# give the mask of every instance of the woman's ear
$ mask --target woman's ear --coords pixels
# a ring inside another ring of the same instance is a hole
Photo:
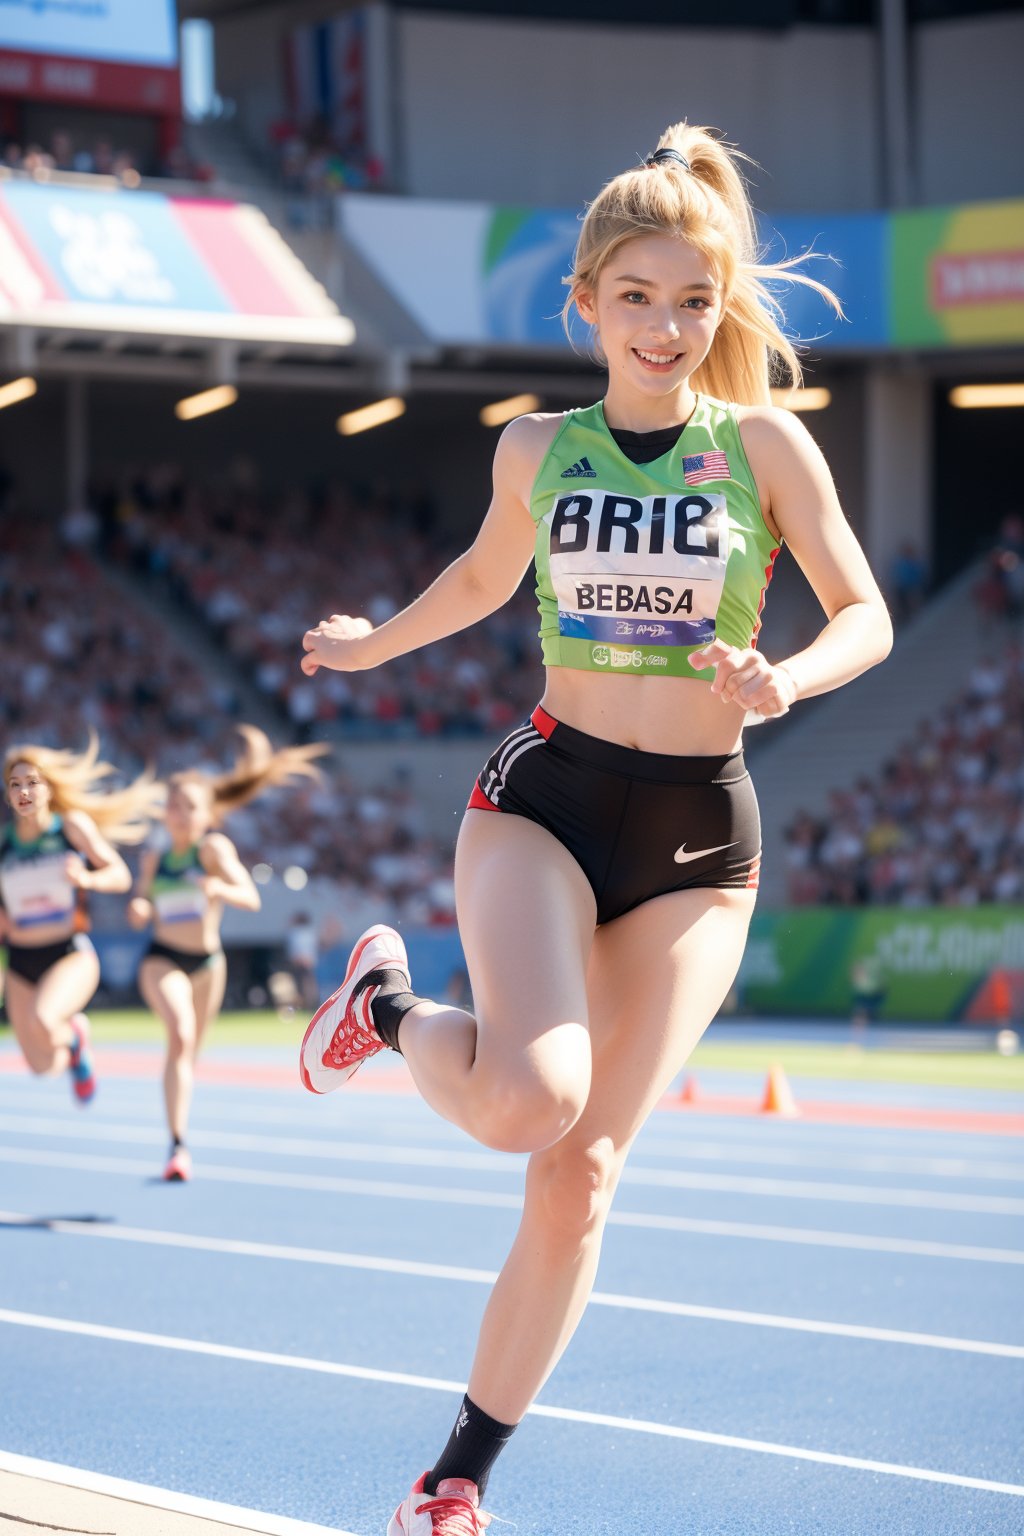
[[[594,297],[591,290],[580,287],[574,295],[574,304],[580,316],[586,324],[597,325],[596,311],[594,305]]]

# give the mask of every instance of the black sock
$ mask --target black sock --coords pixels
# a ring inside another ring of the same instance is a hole
[[[172,1155],[180,1148],[184,1148],[186,1144],[184,1138],[172,1135],[171,1149]]]
[[[493,1464],[518,1426],[501,1423],[485,1413],[472,1402],[467,1395],[464,1399],[448,1442],[435,1466],[425,1479],[424,1488],[428,1494],[435,1494],[439,1482],[451,1477],[467,1479],[475,1484],[482,1498]]]
[[[364,986],[378,986],[379,990],[370,1003],[370,1012],[377,1032],[388,1047],[401,1054],[398,1038],[399,1027],[406,1012],[423,1000],[408,990],[408,979],[402,972],[393,969],[381,968],[368,973],[364,980]]]

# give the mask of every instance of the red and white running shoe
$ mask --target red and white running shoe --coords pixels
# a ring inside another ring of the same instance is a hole
[[[95,1095],[97,1086],[90,1045],[90,1029],[88,1017],[79,1011],[68,1020],[75,1037],[70,1050],[70,1071],[74,1096],[82,1104],[90,1102]]]
[[[424,1492],[424,1482],[429,1473],[424,1473],[395,1513],[388,1526],[386,1536],[482,1536],[492,1518],[480,1510],[478,1489],[473,1482],[459,1478],[443,1479],[438,1485],[436,1494],[432,1496]]]
[[[190,1151],[182,1144],[173,1149],[171,1155],[163,1173],[163,1180],[167,1182],[186,1182],[190,1180],[192,1173],[192,1161]]]
[[[379,988],[365,980],[371,972],[386,969],[400,971],[409,982],[408,960],[404,944],[399,934],[386,925],[374,925],[357,940],[350,957],[344,980],[339,987],[318,1009],[307,1028],[300,1051],[300,1080],[309,1091],[323,1095],[342,1086],[366,1059],[386,1048],[373,1023],[370,1005]]]

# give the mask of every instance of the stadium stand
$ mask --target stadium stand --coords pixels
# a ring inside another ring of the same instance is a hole
[[[381,670],[356,674],[330,673],[312,685],[296,668],[298,637],[319,618],[337,610],[365,614],[378,624],[422,591],[461,547],[429,530],[434,517],[428,499],[383,485],[367,490],[336,483],[315,492],[297,490],[278,500],[264,494],[253,466],[241,464],[216,490],[188,481],[175,470],[156,466],[100,493],[105,546],[114,559],[161,583],[279,709],[282,717],[304,740],[344,731],[346,738],[500,735],[533,707],[543,688],[536,646],[537,612],[528,586],[504,609],[482,625]]]
[[[89,549],[97,521],[79,513],[61,525],[62,559],[54,561],[53,529],[8,518],[0,535],[0,642],[7,660],[5,689],[0,700],[0,728],[5,745],[19,739],[78,746],[92,729],[99,733],[104,753],[123,769],[151,763],[162,773],[192,764],[215,768],[229,760],[237,745],[232,722],[240,717],[237,699],[220,675],[201,669],[144,600],[126,601],[123,582],[115,585]],[[452,922],[451,841],[428,832],[422,812],[401,778],[361,788],[329,759],[323,786],[303,785],[273,794],[232,815],[230,831],[247,863],[280,871],[294,865],[311,881],[326,882],[330,908],[346,930],[367,911],[430,926]]]
[[[786,831],[787,898],[791,904],[931,906],[972,906],[986,901],[1011,902],[1024,896],[1024,650],[1019,641],[1010,643],[1000,656],[981,656],[972,669],[967,687],[932,718],[919,721],[913,734],[877,775],[862,777],[851,789],[832,792],[826,818],[802,812]]]

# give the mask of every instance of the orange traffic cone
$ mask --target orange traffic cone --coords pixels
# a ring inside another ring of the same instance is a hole
[[[697,1080],[694,1075],[688,1074],[685,1079],[677,1101],[682,1104],[692,1104],[697,1102],[701,1096]]]
[[[1011,1023],[1013,1009],[1010,979],[1006,971],[1001,969],[993,972],[991,978],[991,1004],[995,1022],[1004,1025]]]
[[[776,1063],[770,1067],[761,1108],[761,1112],[772,1113],[787,1117],[798,1117],[800,1113],[783,1068]]]

